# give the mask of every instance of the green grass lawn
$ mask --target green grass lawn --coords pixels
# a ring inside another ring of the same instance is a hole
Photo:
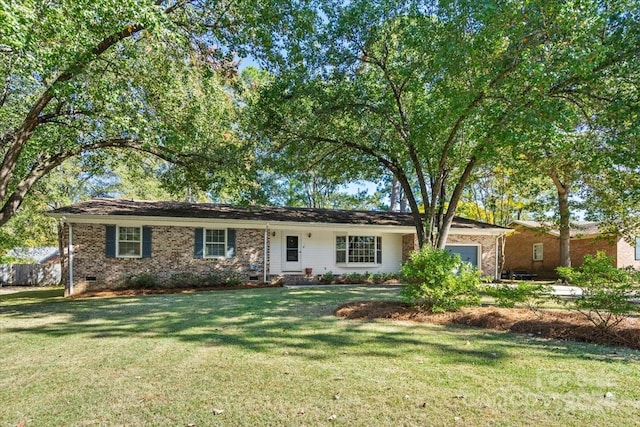
[[[0,295],[0,425],[4,426],[69,426],[120,425],[132,426],[289,425],[409,426],[450,425],[638,425],[640,421],[640,352],[630,350],[545,340],[485,330],[382,321],[364,322],[342,320],[331,315],[337,305],[351,300],[398,299],[397,290],[383,287],[330,287],[294,289],[278,288],[98,299],[62,299],[60,290],[43,290]]]

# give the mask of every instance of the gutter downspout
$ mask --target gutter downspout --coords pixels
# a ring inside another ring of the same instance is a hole
[[[499,279],[498,274],[499,274],[498,270],[499,264],[499,241],[502,236],[498,236],[497,235],[495,245],[496,243],[495,254],[495,261],[494,276],[494,280],[498,280]]]
[[[69,287],[68,285],[69,291],[69,295],[73,295],[74,290],[73,271],[73,232],[71,223],[67,223],[68,227],[68,246],[67,250],[68,258],[68,268],[69,270],[68,275]]]
[[[506,237],[507,232],[504,233],[496,237],[496,249],[495,264],[496,262],[495,269],[495,276],[496,281],[500,281],[502,277],[502,271],[499,271],[500,263],[500,258],[505,255],[502,253],[503,245],[504,240]]]
[[[268,256],[267,252],[268,250],[268,238],[269,224],[267,223],[265,227],[264,234],[264,239],[263,260],[263,283],[267,283],[267,265],[268,259],[267,261]]]

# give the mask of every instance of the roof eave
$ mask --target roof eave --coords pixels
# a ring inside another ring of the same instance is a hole
[[[99,224],[123,224],[169,226],[200,227],[210,226],[214,224],[229,225],[239,228],[268,228],[274,230],[281,230],[295,228],[352,228],[374,230],[379,230],[392,233],[405,234],[415,234],[415,226],[392,224],[368,224],[325,222],[283,221],[265,220],[261,219],[251,220],[208,218],[124,215],[68,214],[50,212],[46,214],[66,223]],[[464,228],[452,226],[449,235],[487,235],[498,236],[503,235],[510,230],[502,228]]]

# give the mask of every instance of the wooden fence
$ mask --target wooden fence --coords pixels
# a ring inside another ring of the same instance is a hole
[[[61,265],[58,263],[50,264],[0,264],[0,285],[4,286],[13,285],[39,286],[56,285],[60,284],[61,280]]]

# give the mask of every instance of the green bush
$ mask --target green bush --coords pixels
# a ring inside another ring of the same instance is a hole
[[[593,324],[605,330],[616,326],[632,313],[638,312],[640,307],[632,302],[629,298],[640,295],[640,276],[638,271],[631,269],[619,269],[613,266],[612,259],[603,252],[598,252],[596,256],[586,255],[581,266],[576,268],[568,267],[558,267],[557,271],[560,276],[574,286],[578,287],[582,290],[582,294],[571,300],[566,301],[568,305],[585,315]]]
[[[127,289],[150,289],[158,287],[159,284],[156,276],[150,273],[140,273],[126,276],[122,282],[122,286]]]
[[[223,284],[229,286],[236,286],[240,285],[245,282],[244,277],[239,273],[232,272],[225,275],[225,279]]]
[[[326,273],[324,273],[321,277],[321,282],[326,283],[332,283],[336,278],[334,274],[330,271]]]
[[[404,283],[401,289],[400,295],[403,301],[429,310],[433,312],[455,311],[464,306],[476,305],[480,303],[479,287],[480,275],[476,268],[470,264],[462,261],[459,255],[450,253],[442,249],[424,248],[420,251],[412,253],[409,261],[403,266],[401,271]]]
[[[343,276],[343,279],[344,283],[353,284],[362,284],[366,283],[366,275],[360,273],[355,272],[351,273],[348,273]]]
[[[549,286],[530,282],[522,282],[515,285],[508,284],[492,285],[487,285],[484,289],[485,293],[495,299],[498,306],[512,308],[518,303],[527,305],[530,310],[537,310],[538,306],[550,299],[552,294]]]
[[[207,282],[207,279],[197,274],[190,272],[181,272],[173,274],[169,280],[169,285],[173,287],[182,288],[194,288],[206,286]]]

